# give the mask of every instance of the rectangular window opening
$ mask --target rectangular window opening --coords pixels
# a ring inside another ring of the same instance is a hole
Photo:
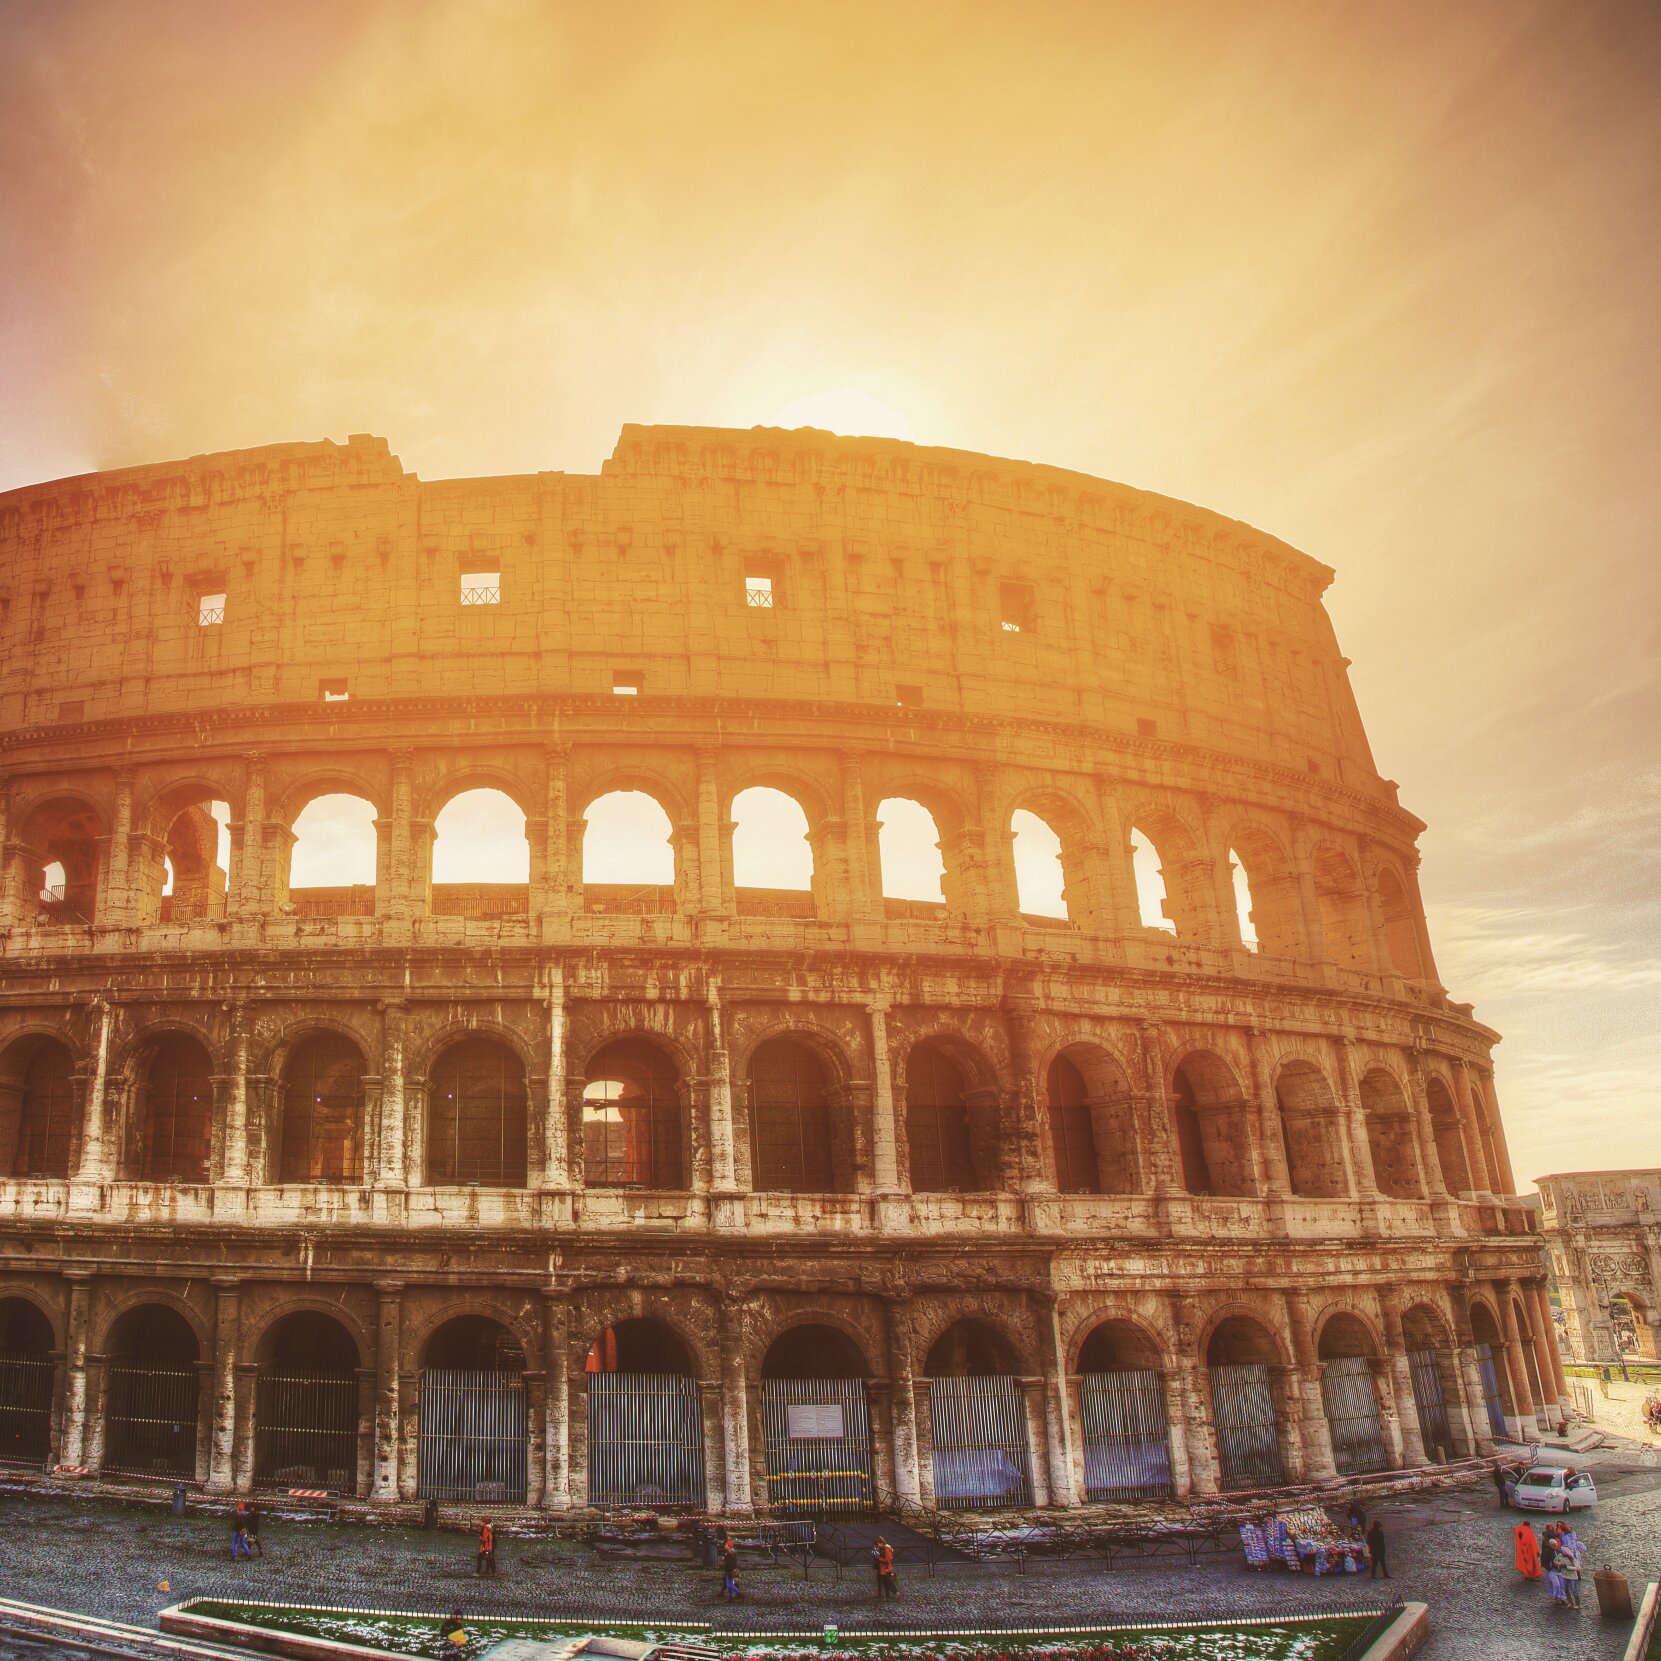
[[[1032,633],[1035,629],[1035,592],[1030,584],[1005,581],[999,585],[999,598],[1001,630],[1010,633]]]
[[[639,694],[643,688],[643,673],[636,671],[615,671],[613,675],[612,688],[614,695],[633,696]]]
[[[1138,718],[1136,723],[1138,736],[1151,737],[1157,735],[1157,724],[1154,720],[1147,718]]]
[[[220,625],[224,622],[226,596],[224,592],[198,595],[196,623],[203,627]]]
[[[904,708],[920,707],[923,703],[923,689],[917,685],[902,684],[895,687],[897,706]]]
[[[776,601],[775,579],[770,574],[751,572],[745,575],[746,606],[752,609],[774,609]]]
[[[463,607],[494,605],[500,604],[500,570],[483,571],[463,572],[460,576],[460,602]]]
[[[347,701],[349,697],[348,681],[344,678],[326,678],[319,681],[319,689],[322,700],[326,703]]]

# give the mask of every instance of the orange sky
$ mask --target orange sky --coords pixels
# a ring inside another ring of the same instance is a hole
[[[423,476],[597,467],[625,420],[751,425],[827,388],[852,387],[900,412],[920,440],[1071,466],[1206,504],[1287,538],[1340,570],[1330,600],[1381,766],[1426,820],[1424,884],[1444,979],[1505,1034],[1498,1075],[1518,1172],[1661,1162],[1661,771],[1658,698],[1661,341],[1661,10],[1636,0],[1159,4],[534,5],[515,3],[0,3],[0,488],[97,468],[274,441],[378,432]]]

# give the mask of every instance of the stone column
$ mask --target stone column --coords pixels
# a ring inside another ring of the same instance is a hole
[[[1494,1453],[1495,1441],[1490,1427],[1471,1320],[1469,1291],[1462,1286],[1450,1289],[1455,1339],[1455,1361],[1470,1432],[1469,1444],[1476,1456],[1485,1457]]]
[[[1292,1377],[1301,1407],[1304,1480],[1318,1482],[1337,1477],[1322,1389],[1322,1368],[1316,1348],[1308,1293],[1288,1291],[1285,1295],[1294,1365]]]
[[[1052,1468],[1048,1456],[1048,1438],[1046,1428],[1046,1407],[1044,1381],[1041,1377],[1022,1377],[1018,1381],[1022,1396],[1027,1437],[1033,1506],[1042,1509],[1057,1503],[1053,1498],[1050,1480]]]
[[[731,1078],[721,1010],[719,977],[711,970],[706,983],[709,1054],[708,1061],[708,1102],[712,1191],[712,1213],[716,1228],[741,1229],[745,1226],[743,1194],[751,1185],[748,1179],[741,1185],[738,1176]]]
[[[401,1419],[400,1386],[401,1324],[403,1283],[392,1280],[375,1281],[378,1309],[375,1379],[374,1469],[371,1499],[389,1504],[399,1499]]]
[[[723,1296],[720,1306],[719,1340],[721,1379],[721,1415],[724,1481],[727,1509],[747,1511],[753,1506],[749,1444],[749,1396],[744,1339],[745,1306],[741,1296]]]
[[[381,1104],[381,1132],[379,1140],[379,1186],[400,1191],[407,1185],[404,1040],[407,1005],[399,998],[382,1003]]]
[[[1059,1324],[1058,1299],[1052,1294],[1040,1294],[1035,1300],[1042,1382],[1044,1445],[1048,1469],[1050,1504],[1067,1509],[1080,1502],[1074,1479],[1074,1427],[1069,1407],[1065,1352]]]
[[[872,1138],[874,1195],[879,1229],[904,1228],[909,1221],[909,1179],[901,1172],[898,1154],[897,1115],[885,1019],[891,1002],[884,994],[873,997],[866,1005],[870,1025],[872,1066]]]
[[[231,867],[227,911],[233,919],[250,919],[271,911],[275,896],[274,874],[269,871],[266,855],[265,816],[265,753],[253,750],[245,756],[241,816],[228,825]]]
[[[430,889],[430,822],[424,822],[429,833],[426,845],[421,851],[429,856],[424,870],[416,871],[418,823],[413,817],[413,785],[414,751],[406,746],[392,750],[390,818],[377,821],[376,912],[381,915],[407,919],[429,909]]]
[[[570,750],[568,745],[548,745],[544,751],[546,784],[545,813],[532,844],[530,907],[533,916],[540,913],[552,924],[555,936],[563,936],[575,907],[571,863],[571,826],[568,819],[568,773]]]
[[[1517,1323],[1514,1296],[1514,1281],[1501,1280],[1495,1283],[1495,1296],[1500,1304],[1506,1364],[1512,1387],[1512,1398],[1517,1421],[1517,1440],[1525,1442],[1538,1439],[1538,1428],[1535,1422],[1535,1404],[1525,1357],[1522,1337]],[[1531,1438],[1528,1433],[1532,1428],[1534,1434]]]
[[[1507,1146],[1503,1121],[1498,1111],[1492,1072],[1477,1074],[1476,1088],[1480,1093],[1483,1106],[1483,1120],[1488,1130],[1488,1139],[1485,1147],[1491,1153],[1494,1168],[1501,1186],[1496,1192],[1511,1196],[1518,1192]]]
[[[571,1185],[569,1125],[566,1095],[569,1085],[567,1078],[567,1011],[563,967],[558,963],[549,965],[545,994],[548,1026],[548,1077],[546,1098],[542,1103],[544,1156],[541,1186],[555,1195],[568,1195]]]
[[[548,1509],[565,1510],[572,1506],[570,1459],[570,1310],[562,1288],[544,1287],[544,1367],[546,1378],[545,1402],[543,1502]]]
[[[1308,957],[1312,961],[1322,961],[1329,958],[1315,877],[1314,854],[1307,829],[1300,823],[1295,826],[1293,836],[1293,858],[1301,919]]]
[[[129,926],[143,920],[141,897],[134,890],[132,855],[133,831],[132,813],[134,776],[131,770],[123,768],[116,775],[111,831],[108,840],[108,864],[105,889],[99,894],[95,919],[98,923],[113,926]]]
[[[1139,1030],[1143,1069],[1143,1087],[1136,1093],[1139,1128],[1144,1136],[1151,1190],[1164,1207],[1172,1196],[1183,1191],[1180,1162],[1169,1098],[1164,1081],[1164,1060],[1159,1029],[1156,1023],[1144,1022]]]
[[[1531,1283],[1537,1312],[1537,1327],[1542,1336],[1551,1378],[1551,1388],[1555,1391],[1558,1411],[1566,1413],[1570,1405],[1571,1398],[1555,1322],[1552,1316],[1547,1283],[1542,1279]],[[1661,1286],[1661,1279],[1657,1279],[1656,1284]]]
[[[68,1288],[64,1372],[64,1398],[61,1421],[59,1462],[72,1467],[88,1463],[89,1392],[88,1337],[91,1317],[93,1275],[91,1270],[69,1269],[62,1273]]]
[[[843,843],[848,883],[847,910],[854,918],[876,920],[882,916],[881,896],[876,863],[873,859],[874,828],[868,816],[864,798],[861,757],[855,752],[843,751],[839,757]]]
[[[1110,933],[1133,936],[1139,933],[1141,926],[1128,833],[1117,798],[1109,786],[1098,779],[1098,799],[1102,830],[1099,854],[1092,853],[1100,884],[1100,927]]]
[[[1284,1228],[1286,1202],[1292,1193],[1278,1098],[1275,1089],[1267,1035],[1260,1027],[1252,1027],[1248,1047],[1252,1074],[1253,1094],[1258,1104],[1257,1122],[1262,1188],[1271,1227]]]
[[[1178,1493],[1218,1493],[1220,1485],[1219,1467],[1211,1436],[1207,1403],[1209,1392],[1203,1356],[1199,1353],[1198,1340],[1202,1323],[1197,1300],[1190,1295],[1173,1293],[1168,1296],[1172,1327],[1172,1365],[1166,1376],[1167,1402],[1173,1457],[1173,1480]]]
[[[1386,1358],[1399,1428],[1401,1464],[1406,1467],[1418,1467],[1430,1463],[1420,1426],[1410,1364],[1408,1359],[1400,1298],[1394,1291],[1387,1291],[1380,1298]]]
[[[702,912],[709,915],[730,915],[736,907],[732,893],[730,824],[724,821],[721,803],[719,769],[720,752],[716,747],[704,745],[695,751],[697,791],[697,845],[700,875],[699,905]]]
[[[1036,1001],[1030,994],[1006,996],[1004,1014],[1013,1074],[1013,1091],[1006,1110],[1013,1121],[1004,1134],[1013,1145],[1007,1175],[1022,1193],[1055,1193],[1056,1184],[1044,1156],[1044,1136],[1038,1100],[1038,1085],[1032,1039],[1032,1011]]]
[[[106,1099],[108,1088],[108,1055],[113,1017],[113,1007],[106,1001],[100,1001],[92,1073],[87,1092],[79,1164],[76,1173],[77,1183],[87,1185],[101,1185],[111,1177],[107,1148]],[[95,1187],[91,1195],[71,1196],[75,1209],[103,1209],[101,1187]]]
[[[228,1493],[235,1488],[236,1418],[237,1401],[236,1374],[240,1320],[240,1282],[232,1277],[214,1277],[215,1317],[211,1382],[211,1425],[206,1490],[211,1493]]]
[[[1013,853],[1014,833],[1012,826],[1001,810],[998,771],[994,765],[983,763],[975,767],[977,804],[976,809],[980,835],[980,853],[983,864],[986,915],[993,921],[1017,922],[1020,915],[1019,891]]]
[[[1367,1205],[1376,1205],[1381,1196],[1374,1168],[1363,1106],[1360,1099],[1353,1056],[1353,1041],[1341,1038],[1335,1045],[1336,1069],[1354,1172],[1357,1198]]]
[[[1487,1144],[1482,1125],[1473,1105],[1468,1077],[1463,1062],[1453,1065],[1452,1074],[1461,1134],[1465,1144],[1467,1162],[1474,1191],[1480,1196],[1492,1199],[1496,1192],[1495,1177],[1489,1162]]]
[[[918,1421],[919,1405],[916,1388],[912,1302],[904,1292],[887,1301],[890,1376],[892,1391],[894,1489],[897,1499],[917,1505],[922,1502],[921,1468]]]
[[[248,1010],[245,1002],[238,1000],[231,1004],[229,1025],[230,1033],[231,1064],[227,1084],[220,1167],[223,1182],[231,1188],[247,1185],[249,1171],[247,1107],[248,1093]]]
[[[1429,1106],[1422,1052],[1416,1049],[1410,1055],[1410,1105],[1415,1139],[1424,1189],[1428,1198],[1434,1202],[1444,1203],[1452,1197],[1436,1146],[1435,1129]]]

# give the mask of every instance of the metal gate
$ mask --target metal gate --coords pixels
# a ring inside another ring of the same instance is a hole
[[[524,1504],[527,1490],[527,1414],[523,1374],[517,1370],[428,1368],[422,1373],[419,1406],[419,1497],[467,1501],[478,1504]]]
[[[1208,1369],[1220,1466],[1221,1488],[1232,1489],[1282,1485],[1285,1479],[1269,1370],[1265,1364],[1218,1364]]]
[[[1081,1408],[1087,1500],[1091,1502],[1171,1496],[1173,1492],[1166,1399],[1163,1376],[1155,1370],[1118,1370],[1106,1373],[1086,1373],[1081,1379]]]
[[[1499,1385],[1496,1361],[1489,1343],[1478,1343],[1475,1347],[1479,1374],[1491,1435],[1503,1439],[1508,1435]]]
[[[356,1486],[358,1430],[358,1383],[354,1377],[285,1377],[262,1374],[257,1378],[255,1424],[255,1482],[284,1487],[322,1488],[334,1493],[354,1493]]]
[[[50,1453],[53,1361],[47,1356],[0,1355],[0,1464],[43,1465]]]
[[[1024,1400],[1018,1380],[1007,1375],[934,1378],[929,1384],[935,1502],[941,1509],[969,1509],[1029,1505],[1032,1501],[1029,1440]]]
[[[599,1372],[588,1374],[588,1503],[598,1506],[705,1507],[705,1481],[702,1415],[696,1381],[683,1375]]]
[[[111,1364],[107,1371],[105,1471],[122,1474],[195,1480],[199,1379],[197,1369],[142,1369]]]
[[[1369,1358],[1362,1356],[1333,1358],[1322,1365],[1322,1395],[1336,1469],[1340,1474],[1349,1475],[1386,1469],[1388,1464]]]
[[[1421,1436],[1428,1456],[1434,1458],[1437,1449],[1448,1459],[1453,1455],[1449,1419],[1438,1355],[1434,1349],[1414,1349],[1407,1353]]]
[[[762,1408],[769,1501],[777,1505],[812,1512],[848,1512],[869,1509],[873,1500],[872,1455],[867,1396],[861,1379],[763,1379]]]

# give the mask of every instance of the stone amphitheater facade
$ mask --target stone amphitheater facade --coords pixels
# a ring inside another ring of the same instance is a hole
[[[733,1509],[803,1499],[1051,1507],[1299,1482],[1485,1452],[1566,1400],[1527,1210],[1517,1203],[1494,1096],[1490,1032],[1438,984],[1417,888],[1417,821],[1375,769],[1321,596],[1333,572],[1266,534],[1191,505],[1046,466],[817,432],[628,427],[600,472],[421,482],[376,438],[284,445],[77,477],[0,495],[0,1402],[0,1455],[22,1463],[198,1481],[214,1492],[298,1482],[388,1503],[430,1495],[561,1509],[633,1501]],[[525,816],[527,883],[433,884],[434,819],[469,789],[500,790]],[[649,794],[671,825],[673,882],[583,883],[585,812],[617,791]],[[806,892],[734,883],[734,797],[753,785],[788,793],[804,814],[814,874]],[[375,884],[291,887],[294,824],[329,793],[374,805]],[[939,902],[884,898],[878,805],[896,799],[929,811],[944,865]],[[1059,838],[1065,916],[1023,912],[1011,833],[1023,809]],[[1157,850],[1164,915],[1138,895],[1132,833]],[[485,1403],[484,1454],[458,1453],[469,1390]],[[215,858],[212,802],[227,804],[229,861]],[[1250,886],[1251,930],[1239,924],[1235,866]]]

